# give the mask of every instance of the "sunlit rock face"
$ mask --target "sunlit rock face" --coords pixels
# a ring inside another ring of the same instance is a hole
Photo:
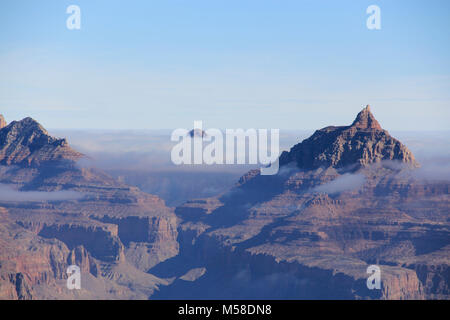
[[[5,128],[7,124],[2,114],[0,114],[0,129],[4,128],[4,126]]]

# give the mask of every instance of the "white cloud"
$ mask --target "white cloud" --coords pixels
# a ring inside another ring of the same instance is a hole
[[[332,194],[338,193],[346,191],[351,191],[360,188],[364,184],[365,180],[365,176],[361,174],[348,174],[348,173],[338,177],[332,181],[319,186],[313,189],[314,192],[321,192],[325,193]]]
[[[0,201],[11,202],[30,202],[51,201],[76,200],[82,198],[83,194],[78,192],[72,191],[56,191],[52,192],[34,191],[19,191],[15,190],[9,186],[4,184],[0,184]]]

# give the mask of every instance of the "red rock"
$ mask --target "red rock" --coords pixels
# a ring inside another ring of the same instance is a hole
[[[0,129],[4,128],[4,126],[5,128],[7,124],[3,116],[3,115],[0,114]]]

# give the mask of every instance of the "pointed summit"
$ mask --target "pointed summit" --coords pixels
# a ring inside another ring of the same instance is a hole
[[[197,128],[195,128],[188,132],[188,134],[191,138],[198,137],[202,138],[206,136],[207,136],[205,131]]]
[[[356,118],[352,124],[351,127],[355,127],[361,129],[373,129],[382,130],[381,126],[380,125],[371,112],[370,107],[370,105],[368,105],[360,112],[359,112]]]
[[[0,165],[8,165],[37,166],[45,163],[66,162],[73,162],[81,158],[82,154],[72,149],[68,144],[66,139],[60,139],[50,136],[48,132],[34,119],[29,117],[19,121],[14,121],[0,130]]]
[[[321,167],[331,167],[340,168],[353,166],[362,167],[385,160],[396,160],[410,165],[414,167],[418,166],[411,151],[406,148],[402,143],[391,136],[387,131],[382,129],[380,125],[370,111],[370,106],[366,106],[357,116],[352,125],[348,126],[330,126],[316,131],[311,137],[296,145],[288,152],[284,152],[280,157],[280,166],[292,162],[296,162],[299,168],[308,169],[313,169]]]
[[[4,126],[5,128],[7,124],[2,114],[0,114],[0,129],[4,128]]]

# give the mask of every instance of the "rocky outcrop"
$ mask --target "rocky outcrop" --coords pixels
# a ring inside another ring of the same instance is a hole
[[[3,115],[0,114],[0,129],[1,129],[7,126],[7,124],[3,116]]]
[[[99,268],[100,268],[98,263],[85,248],[81,245],[80,245],[72,249],[68,257],[67,261],[69,265],[77,265],[80,269],[82,273],[89,273],[95,276],[99,276]]]
[[[188,201],[175,209],[175,213],[180,217],[187,220],[192,221],[197,220],[205,215],[212,213],[215,210],[223,205],[218,199],[212,198],[210,199],[200,199],[192,200]]]
[[[26,118],[20,121],[14,121],[4,127],[0,127],[0,165],[21,165],[25,166],[40,165],[64,160],[73,161],[80,159],[83,155],[70,148],[66,139],[58,139],[50,136],[46,130],[37,122],[31,118]]]
[[[384,160],[396,160],[409,165],[414,166],[418,165],[412,154],[401,142],[390,136],[388,132],[382,129],[378,122],[371,113],[369,105],[358,114],[351,126],[330,126],[316,131],[311,137],[296,145],[288,152],[284,152],[280,158],[280,165],[286,165],[293,162],[300,168],[309,170],[321,167],[331,167],[341,168],[350,166],[358,168],[367,166],[373,163],[378,163]]]
[[[118,226],[118,236],[125,245],[125,253],[126,259],[140,270],[146,271],[157,264],[170,258],[178,254],[179,246],[177,240],[178,233],[177,230],[177,221],[175,216],[169,217],[145,217],[131,216],[124,218],[105,218],[101,220]]]
[[[358,129],[367,130],[383,130],[381,126],[377,120],[375,118],[371,112],[370,106],[368,104],[357,116],[354,121],[350,127],[353,127]]]
[[[113,262],[121,260],[124,260],[124,247],[117,235],[117,226],[112,225],[107,227],[100,227],[93,225],[67,224],[61,224],[44,225],[38,234],[38,235],[45,238],[52,239],[57,239],[63,242],[71,249],[75,249],[80,246],[87,249],[93,257],[106,262]]]
[[[401,262],[404,267],[415,271],[424,288],[425,293],[429,298],[436,299],[448,299],[450,292],[450,266],[448,262],[450,251],[450,245],[446,245],[445,247],[426,254],[415,256],[413,255],[403,258]]]
[[[48,240],[40,238],[33,233],[22,228],[10,220],[5,209],[0,208],[0,212],[3,216],[0,223],[0,299],[30,299],[35,298],[35,287],[40,286],[50,286],[55,285],[57,279],[63,279],[67,265],[65,261],[69,251],[67,247],[59,241],[50,239]]]

